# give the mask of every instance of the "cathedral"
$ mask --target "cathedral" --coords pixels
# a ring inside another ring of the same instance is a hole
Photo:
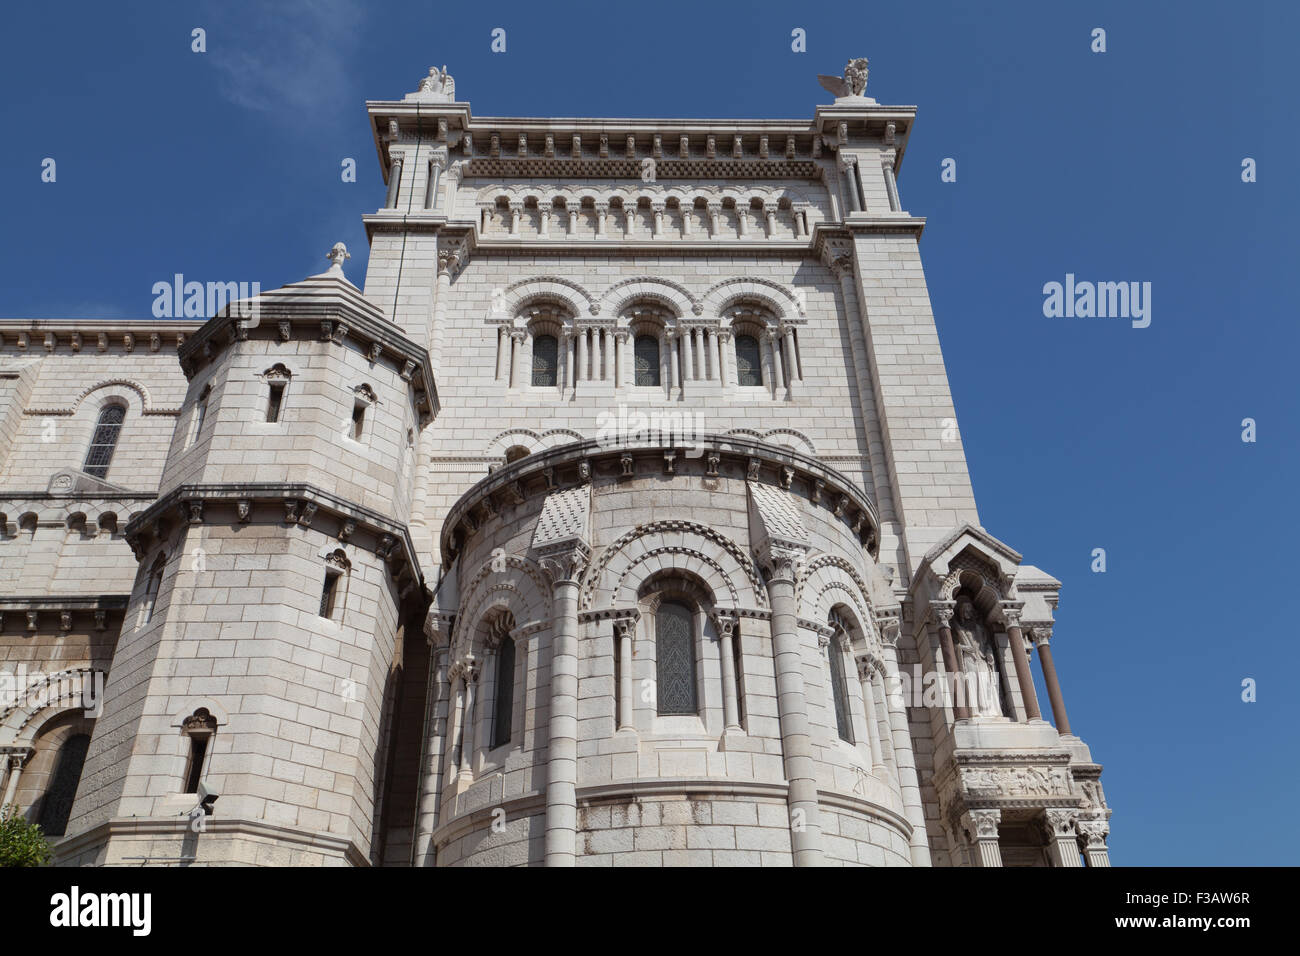
[[[411,94],[366,103],[386,202],[362,217],[371,249],[365,276],[349,275],[347,248],[322,242],[322,272],[269,291],[240,291],[195,318],[0,321],[0,801],[44,828],[60,865],[531,866],[1108,866],[1109,811],[1090,749],[1071,729],[1050,648],[1060,583],[980,525],[917,245],[926,220],[907,211],[897,184],[916,110],[867,97],[867,60],[852,59],[840,76],[819,77],[831,98],[802,120],[538,119],[474,116],[445,67],[432,67]]]

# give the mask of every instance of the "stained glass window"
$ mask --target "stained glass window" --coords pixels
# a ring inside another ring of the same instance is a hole
[[[692,613],[687,607],[677,603],[665,602],[658,609],[655,620],[656,632],[657,688],[658,713],[663,715],[698,713],[695,674],[695,656]]]
[[[513,709],[515,659],[515,643],[509,636],[503,637],[497,652],[495,696],[492,746],[497,747],[510,742]]]
[[[833,700],[838,736],[847,742],[852,743],[852,737],[846,678],[843,661],[843,651],[834,637],[828,650]]]
[[[106,479],[109,467],[126,413],[125,405],[111,404],[101,410],[83,468],[87,474],[100,479]]]
[[[532,385],[540,387],[545,386],[553,386],[557,385],[558,349],[556,336],[542,335],[535,338],[533,344],[532,373]]]
[[[660,386],[660,353],[658,340],[654,335],[643,334],[636,336],[634,345],[635,381],[636,386]]]
[[[752,335],[738,335],[735,339],[737,378],[739,386],[762,386],[761,358],[758,340]]]
[[[90,742],[90,736],[80,733],[68,738],[60,748],[54,772],[42,801],[38,822],[47,836],[64,836]]]

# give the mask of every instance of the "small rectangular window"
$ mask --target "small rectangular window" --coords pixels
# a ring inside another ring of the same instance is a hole
[[[285,387],[284,383],[272,383],[269,387],[269,391],[266,418],[267,423],[275,423],[279,421]]]
[[[332,619],[334,615],[339,581],[341,574],[336,571],[327,571],[323,587],[320,606],[319,616]]]
[[[354,406],[352,417],[353,427],[353,439],[359,441],[363,438],[366,405],[361,402],[357,402]]]

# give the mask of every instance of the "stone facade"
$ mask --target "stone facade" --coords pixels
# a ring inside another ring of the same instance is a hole
[[[60,863],[376,865],[1107,865],[1108,810],[1088,747],[1071,732],[1049,647],[1060,584],[980,527],[918,252],[924,221],[903,210],[896,183],[915,112],[863,96],[867,63],[855,60],[811,121],[534,120],[477,118],[436,68],[406,99],[367,104],[388,192],[384,208],[364,217],[372,248],[363,291],[345,278],[340,245],[327,272],[224,307],[205,322],[0,321],[0,665],[20,691],[0,700],[3,797],[57,832]],[[1043,720],[1029,667],[1038,655],[1055,722]]]

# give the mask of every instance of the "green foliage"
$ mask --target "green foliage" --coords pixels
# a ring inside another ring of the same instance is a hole
[[[0,867],[34,867],[47,865],[53,856],[52,851],[39,825],[28,823],[15,806],[0,807]]]

